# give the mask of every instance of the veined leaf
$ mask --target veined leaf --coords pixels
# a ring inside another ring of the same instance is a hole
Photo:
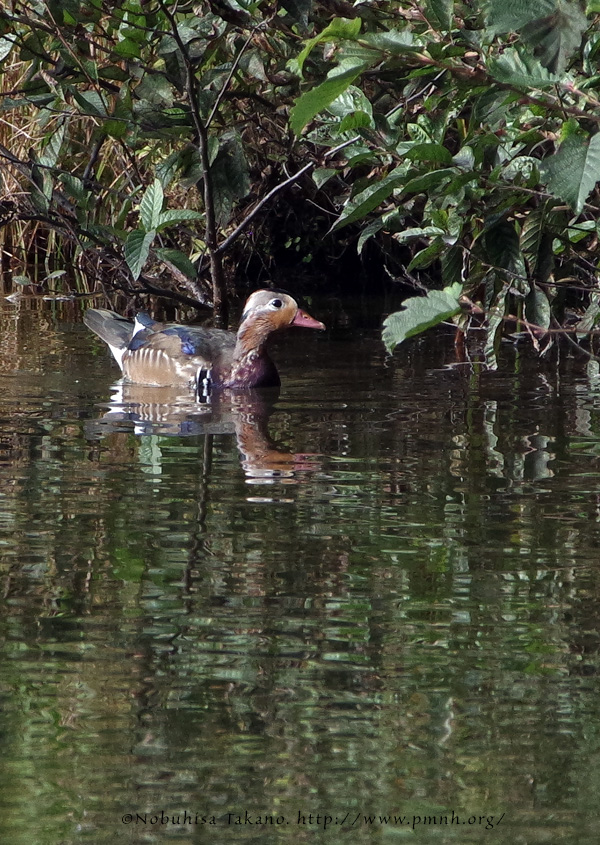
[[[524,41],[534,47],[534,53],[539,59],[542,65],[552,73],[563,73],[569,58],[581,45],[582,35],[587,27],[587,19],[576,2],[567,3],[563,2],[556,5],[555,11],[545,17],[532,21],[522,29],[521,36]]]
[[[416,269],[421,269],[429,267],[442,253],[445,248],[445,244],[441,238],[437,238],[429,245],[415,254],[408,266],[407,271],[411,272]]]
[[[600,291],[592,291],[590,294],[590,302],[585,312],[576,325],[577,336],[581,338],[588,334],[598,322],[600,313]]]
[[[520,239],[522,252],[527,261],[531,274],[535,280],[543,282],[547,280],[552,272],[553,258],[552,243],[553,235],[551,230],[550,219],[555,201],[550,200],[530,211],[525,219],[522,227]]]
[[[484,238],[485,247],[489,263],[498,269],[507,270],[511,274],[508,280],[512,286],[518,288],[527,275],[521,250],[519,238],[514,223],[505,219],[501,219],[485,231]],[[517,280],[514,276],[518,276]]]
[[[339,18],[335,18],[323,31],[313,38],[309,40],[304,48],[295,60],[295,62],[301,75],[302,73],[303,65],[313,48],[319,43],[329,41],[335,41],[347,39],[354,40],[360,32],[361,26],[361,19],[358,17],[353,19]]]
[[[551,306],[547,295],[544,290],[534,285],[525,300],[525,311],[527,320],[532,323],[546,330],[549,328],[551,319]]]
[[[131,232],[128,236],[124,246],[124,256],[134,278],[138,278],[149,254],[150,248],[156,233],[152,231],[147,232],[139,229]]]
[[[456,283],[440,291],[430,291],[426,296],[409,298],[403,304],[403,310],[393,313],[385,319],[382,338],[387,350],[391,353],[395,347],[406,339],[422,332],[458,314],[461,310],[459,299],[462,292],[462,284]]]
[[[146,232],[156,230],[161,220],[161,214],[164,202],[164,195],[162,186],[159,180],[155,179],[153,183],[147,188],[141,200],[139,209],[141,222],[143,227]]]
[[[544,17],[554,12],[557,4],[556,0],[513,0],[487,0],[487,25],[490,35],[496,35],[508,32],[518,32],[531,21]]]
[[[505,313],[506,287],[499,297],[497,303],[490,308],[488,312],[487,329],[487,335],[484,347],[484,356],[487,367],[491,370],[496,370],[498,366],[497,356],[501,339],[501,330]]]
[[[452,19],[454,4],[453,0],[426,0],[425,5],[425,14],[427,19],[436,30],[441,31],[450,31],[452,24]]]
[[[195,211],[190,209],[174,209],[162,212],[159,216],[156,228],[157,231],[161,231],[168,226],[187,221],[194,220],[204,220],[205,216],[204,213]]]
[[[443,282],[448,285],[462,281],[465,262],[465,257],[462,247],[458,246],[447,248],[441,255],[441,270]]]
[[[434,170],[417,177],[407,182],[404,186],[405,193],[419,193],[427,191],[431,188],[439,186],[449,180],[456,175],[456,171],[452,168],[446,168],[438,170]]]
[[[395,233],[393,237],[400,242],[404,242],[420,238],[429,237],[441,236],[445,234],[445,230],[435,226],[427,226],[425,227],[406,228],[399,232]]]
[[[425,161],[444,164],[452,164],[452,155],[446,148],[439,144],[433,143],[417,143],[406,152],[406,157],[411,160]]]
[[[423,48],[418,44],[414,44],[414,37],[411,30],[391,29],[387,31],[374,33],[367,33],[361,36],[359,40],[361,45],[365,45],[381,52],[390,54],[392,56],[398,56],[417,51]]]
[[[582,35],[588,24],[587,20],[576,0],[529,0],[525,3],[520,0],[488,0],[488,31],[493,35],[508,32],[519,32],[524,43],[534,48],[534,52],[543,66],[553,73],[562,73],[570,56],[580,47]]]
[[[0,38],[0,62],[8,56],[14,45],[14,40],[15,36],[7,33]]]
[[[158,257],[166,263],[174,265],[175,268],[189,279],[195,280],[197,276],[196,269],[188,257],[181,251],[174,249],[161,248],[155,250]]]
[[[305,30],[308,25],[308,21],[309,15],[312,9],[312,0],[281,0],[281,5]]]
[[[362,219],[384,201],[402,181],[405,177],[406,169],[401,166],[393,171],[381,180],[369,186],[347,202],[340,216],[331,229],[333,231],[358,220]]]
[[[364,62],[358,64],[354,63],[347,66],[345,62],[337,66],[329,73],[327,78],[323,83],[301,95],[296,101],[290,112],[290,127],[297,136],[302,130],[318,113],[326,108],[349,87],[367,66]]]
[[[489,72],[497,80],[505,84],[523,87],[528,89],[549,87],[559,81],[559,77],[549,72],[534,56],[516,48],[508,48],[499,56],[489,62]]]
[[[580,133],[570,135],[564,140],[556,153],[543,161],[541,167],[541,178],[552,194],[568,203],[577,214],[581,213],[586,200],[600,178],[600,133],[596,133],[588,140]]]
[[[63,121],[52,133],[48,139],[43,152],[39,160],[41,165],[48,167],[55,167],[57,163],[65,134],[66,125]]]
[[[361,230],[357,246],[357,252],[359,255],[362,253],[364,246],[368,240],[385,227],[383,217],[380,217],[374,220]]]
[[[315,168],[312,173],[312,178],[317,188],[321,188],[328,180],[338,173],[338,170],[335,168]]]
[[[246,195],[250,189],[250,180],[248,167],[242,142],[238,134],[233,131],[226,131],[218,140],[218,150],[211,167],[211,174],[215,203],[215,211],[218,224],[224,226],[229,221],[234,204]]]
[[[80,107],[82,113],[87,115],[105,118],[108,117],[108,113],[105,102],[97,91],[93,90],[80,92],[76,87],[69,87],[70,92]]]

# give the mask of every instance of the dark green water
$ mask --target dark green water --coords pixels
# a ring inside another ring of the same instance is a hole
[[[376,334],[334,329],[329,335],[287,334],[277,349],[284,383],[280,398],[241,398],[206,409],[173,398],[134,394],[109,406],[116,370],[103,348],[69,314],[28,302],[0,307],[0,730],[0,841],[18,845],[176,841],[185,843],[356,842],[597,843],[600,785],[600,380],[579,358],[539,363],[507,346],[501,373],[484,373],[464,365],[451,368],[453,345],[428,338],[386,361]]]

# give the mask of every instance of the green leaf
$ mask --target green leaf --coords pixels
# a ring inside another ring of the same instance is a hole
[[[124,247],[124,253],[125,259],[130,269],[134,279],[138,278],[149,254],[150,248],[156,233],[152,231],[147,232],[139,229],[131,232],[127,238]]]
[[[281,5],[290,15],[294,19],[305,29],[308,25],[309,15],[312,9],[312,0],[281,0]]]
[[[522,41],[533,48],[542,65],[552,73],[563,73],[569,57],[580,47],[582,35],[589,23],[576,0],[529,0],[525,3],[520,0],[488,0],[488,31],[492,35],[508,32],[520,32]]]
[[[355,86],[351,85],[346,90],[329,105],[327,110],[335,116],[342,119],[339,129],[340,132],[364,126],[374,127],[373,115],[373,111],[371,103],[362,91]]]
[[[360,32],[361,26],[361,19],[357,17],[352,19],[340,18],[333,19],[329,25],[319,34],[307,42],[304,48],[295,60],[295,63],[301,76],[304,63],[312,50],[319,42],[336,41],[346,39],[355,39]]]
[[[164,203],[164,195],[161,183],[157,178],[153,183],[147,188],[141,200],[139,209],[141,224],[146,232],[156,230],[161,221],[161,214]]]
[[[600,178],[600,133],[596,133],[588,140],[583,133],[568,135],[555,154],[544,159],[541,166],[541,179],[547,186],[551,193],[569,204],[577,214],[581,213],[587,198]]]
[[[416,269],[423,269],[429,267],[441,255],[445,248],[445,244],[441,238],[437,238],[428,246],[416,253],[410,262],[407,269],[410,272]]]
[[[81,203],[85,201],[88,196],[88,192],[85,188],[82,180],[68,173],[60,173],[59,179],[65,186],[70,195]]]
[[[503,89],[493,86],[485,91],[476,99],[474,104],[471,122],[476,131],[482,126],[487,126],[494,131],[506,124],[506,116],[509,106],[511,94]]]
[[[130,38],[124,38],[124,39],[114,44],[112,49],[115,54],[121,58],[130,59],[128,60],[140,58],[141,52],[141,46],[134,40]]]
[[[0,38],[0,62],[8,56],[12,49],[14,45],[14,41],[15,35],[7,34]]]
[[[358,220],[362,219],[371,211],[381,204],[405,178],[405,167],[398,167],[381,180],[369,186],[347,202],[340,216],[331,229],[333,231]]]
[[[525,278],[526,274],[524,262],[521,251],[519,237],[513,222],[505,219],[501,219],[484,232],[484,240],[487,257],[490,264],[497,268],[509,271],[511,275],[508,280],[513,286],[518,287],[521,280]],[[522,279],[513,279],[514,274]]]
[[[426,18],[435,29],[439,31],[450,31],[452,24],[452,19],[454,4],[454,0],[426,0],[424,9]]]
[[[372,49],[395,56],[401,56],[412,52],[416,52],[423,47],[419,43],[415,44],[414,36],[410,30],[392,29],[384,32],[372,33],[366,33],[360,37],[360,43],[366,45]]]
[[[446,148],[439,144],[433,143],[417,143],[407,152],[406,157],[412,160],[417,160],[421,161],[445,164],[452,164],[452,155]]]
[[[522,226],[520,239],[522,252],[528,264],[531,274],[535,280],[543,282],[547,280],[552,272],[553,262],[553,252],[552,247],[553,233],[551,229],[551,216],[554,205],[554,200],[549,200],[528,213]]]
[[[385,319],[382,337],[384,343],[389,353],[401,342],[460,313],[461,309],[459,298],[462,292],[462,285],[457,283],[440,291],[430,291],[426,296],[407,299],[403,304],[403,310],[392,314]]]
[[[566,67],[569,57],[580,48],[583,34],[587,27],[588,21],[576,2],[569,3],[561,2],[553,13],[542,18],[534,20],[522,29],[521,36],[524,41],[534,47],[534,53],[539,59],[542,65],[552,73],[562,74]]]
[[[488,312],[487,323],[487,334],[484,346],[484,356],[487,367],[491,370],[496,370],[498,366],[497,356],[501,340],[501,329],[503,325],[505,311],[506,289],[501,292],[495,305],[490,308]]]
[[[344,63],[337,66],[329,73],[327,78],[323,83],[301,95],[296,101],[290,112],[290,126],[293,132],[298,136],[302,130],[318,113],[326,108],[350,86],[366,67],[366,63],[352,64],[349,67]]]
[[[545,291],[534,285],[525,300],[525,311],[527,320],[532,323],[546,330],[549,328],[551,319],[551,306]]]
[[[317,188],[320,188],[335,175],[339,172],[336,168],[315,168],[312,174],[312,178]]]
[[[464,267],[464,256],[462,247],[458,246],[448,248],[444,251],[441,257],[441,267],[442,279],[446,286],[458,282],[462,282]]]
[[[357,254],[361,254],[367,241],[381,230],[385,225],[383,217],[380,217],[370,223],[362,229],[357,246]]]
[[[496,80],[504,84],[522,87],[527,89],[548,87],[559,81],[559,77],[549,72],[536,57],[517,48],[507,48],[501,55],[490,61],[489,66],[489,72]]]
[[[166,263],[174,265],[185,277],[194,280],[197,278],[197,271],[190,259],[181,250],[161,248],[155,250],[157,256]]]
[[[406,228],[401,231],[394,234],[394,239],[400,242],[405,242],[416,239],[435,236],[441,236],[445,234],[444,229],[434,226],[427,226],[425,227]]]
[[[54,128],[53,132],[47,137],[47,141],[42,154],[39,160],[41,164],[47,167],[55,167],[59,157],[65,134],[66,125],[64,122],[58,126]]]
[[[102,98],[98,92],[94,90],[80,92],[77,88],[69,86],[69,90],[73,97],[80,107],[82,113],[87,115],[104,118],[108,117],[108,112],[105,104]]]
[[[404,186],[404,192],[409,193],[419,193],[428,191],[430,188],[437,187],[448,182],[452,177],[456,175],[456,171],[451,168],[444,168],[446,169],[434,170],[417,177],[407,182]]]
[[[229,221],[234,203],[246,196],[250,189],[248,166],[240,136],[234,131],[228,131],[219,137],[218,142],[217,153],[211,166],[211,174],[217,219],[218,225],[224,225]]]
[[[578,337],[581,338],[588,334],[598,322],[600,311],[600,292],[593,290],[590,294],[590,302],[585,312],[575,327]]]
[[[157,231],[161,231],[168,226],[187,221],[194,220],[204,220],[205,216],[203,212],[199,212],[189,209],[176,209],[172,210],[166,210],[159,215],[158,221],[156,227],[155,227]]]
[[[493,36],[509,32],[517,32],[533,20],[552,14],[556,7],[556,0],[517,0],[487,0],[487,10],[486,21],[489,33]]]

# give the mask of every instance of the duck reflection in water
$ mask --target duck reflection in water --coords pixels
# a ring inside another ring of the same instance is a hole
[[[277,388],[218,392],[207,401],[196,401],[189,390],[174,386],[152,387],[120,381],[113,386],[113,392],[108,410],[102,418],[89,422],[87,427],[89,436],[95,439],[116,432],[132,432],[139,435],[176,436],[182,437],[231,434],[235,435],[243,469],[249,483],[266,484],[276,481],[293,484],[298,482],[297,474],[319,469],[320,465],[315,456],[281,451],[271,438],[268,429],[268,422],[280,392]]]

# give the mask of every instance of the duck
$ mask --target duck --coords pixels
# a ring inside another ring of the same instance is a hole
[[[156,322],[146,313],[139,313],[133,322],[112,311],[104,309],[88,309],[83,316],[85,325],[107,344],[120,367],[126,382],[158,387],[183,386],[207,393],[213,388],[239,389],[280,386],[280,377],[267,351],[268,341],[274,333],[292,327],[300,327],[325,330],[324,324],[300,309],[295,299],[288,292],[260,289],[251,294],[245,304],[237,332],[220,329]]]

